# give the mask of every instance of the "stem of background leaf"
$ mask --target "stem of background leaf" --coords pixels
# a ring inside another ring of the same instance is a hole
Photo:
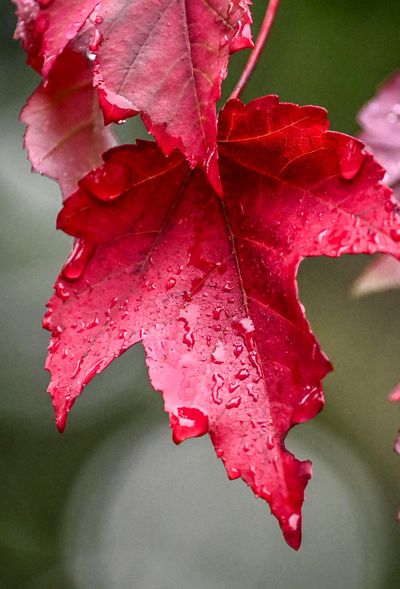
[[[280,0],[270,0],[266,11],[264,19],[253,50],[252,51],[238,82],[235,87],[229,99],[239,99],[247,84],[257,64],[266,43],[277,13],[279,6]]]

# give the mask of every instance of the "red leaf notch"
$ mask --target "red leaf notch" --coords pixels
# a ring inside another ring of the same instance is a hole
[[[175,442],[209,432],[218,457],[222,459],[230,479],[242,478],[258,496],[268,501],[288,543],[297,550],[301,537],[301,510],[305,487],[311,475],[311,462],[297,460],[283,445],[289,428],[314,417],[323,406],[321,380],[331,367],[310,330],[298,298],[296,276],[299,263],[306,256],[385,252],[400,256],[400,246],[392,234],[398,227],[397,213],[386,204],[392,202],[391,191],[380,184],[383,171],[364,150],[362,143],[349,137],[327,131],[327,118],[324,109],[281,103],[271,95],[246,105],[231,100],[220,117],[219,148],[224,199],[219,199],[200,170],[191,171],[177,151],[166,159],[155,144],[144,143],[116,148],[104,154],[104,164],[82,179],[79,189],[65,203],[58,219],[58,227],[77,238],[76,246],[55,284],[56,293],[49,302],[44,324],[52,333],[47,366],[53,376],[50,387],[59,429],[64,429],[67,413],[85,385],[119,355],[142,340],[152,383],[163,395]]]

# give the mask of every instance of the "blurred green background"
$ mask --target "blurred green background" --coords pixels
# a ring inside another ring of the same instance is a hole
[[[0,589],[287,589],[291,588],[394,589],[400,587],[400,530],[395,518],[399,500],[400,460],[391,450],[400,421],[400,410],[388,404],[385,396],[400,379],[400,291],[393,291],[354,301],[349,296],[350,286],[367,261],[364,257],[305,261],[300,272],[300,293],[312,326],[336,369],[325,382],[327,409],[314,422],[294,428],[287,445],[303,458],[308,457],[314,461],[314,476],[306,496],[303,548],[297,554],[285,547],[274,519],[240,482],[228,482],[206,439],[189,441],[178,448],[173,446],[159,396],[150,389],[141,348],[131,350],[95,379],[74,408],[65,435],[57,434],[46,389],[48,378],[43,369],[48,333],[41,331],[41,319],[52,282],[68,251],[70,241],[53,228],[60,200],[56,184],[31,173],[21,145],[23,129],[18,122],[18,112],[38,81],[25,64],[23,52],[12,39],[15,21],[10,0],[2,0],[0,11],[0,132],[1,287],[0,385]],[[400,65],[400,6],[398,0],[282,0],[279,16],[262,60],[245,94],[246,100],[271,91],[293,102],[320,104],[328,108],[333,129],[356,133],[356,113],[385,77]],[[227,96],[238,77],[245,55],[235,56],[224,91]],[[265,2],[256,0],[254,9],[255,27],[259,26]],[[123,133],[143,133],[135,121]]]

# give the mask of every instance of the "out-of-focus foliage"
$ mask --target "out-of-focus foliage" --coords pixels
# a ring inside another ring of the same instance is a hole
[[[396,589],[400,582],[398,559],[400,539],[395,517],[400,479],[400,463],[391,448],[400,419],[399,410],[386,403],[386,395],[400,378],[400,294],[392,291],[354,302],[348,296],[349,287],[365,262],[360,258],[306,262],[301,273],[301,296],[316,333],[337,369],[325,382],[327,406],[323,415],[310,424],[298,427],[288,439],[288,447],[314,460],[314,477],[307,495],[303,550],[293,555],[282,543],[261,502],[252,501],[239,483],[225,483],[223,469],[211,460],[204,445],[187,443],[179,448],[167,447],[168,427],[159,396],[150,390],[141,350],[130,351],[103,375],[96,378],[77,404],[66,433],[61,438],[54,427],[50,400],[45,393],[48,377],[42,368],[48,336],[39,328],[49,284],[63,260],[70,244],[54,230],[54,221],[61,199],[53,182],[30,174],[21,145],[23,128],[17,122],[19,109],[38,81],[24,64],[23,52],[11,39],[14,24],[13,7],[5,1],[0,8],[1,137],[0,142],[1,273],[0,410],[0,588],[11,589],[152,589],[158,587],[222,589],[226,587],[257,589],[303,587],[340,587],[346,589]],[[335,129],[354,133],[356,112],[373,94],[381,80],[399,66],[399,1],[365,1],[285,0],[268,46],[244,99],[275,91],[285,100],[326,105]],[[224,93],[228,93],[238,76],[244,56],[236,56]],[[255,19],[258,24],[265,3],[256,2]]]

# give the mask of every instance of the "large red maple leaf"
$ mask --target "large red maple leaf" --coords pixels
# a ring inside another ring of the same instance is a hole
[[[400,256],[400,245],[391,236],[398,228],[397,214],[384,204],[392,201],[391,191],[379,183],[384,172],[356,139],[329,131],[324,109],[281,103],[271,95],[245,105],[238,101],[229,102],[220,116],[219,147],[224,198],[220,200],[200,170],[191,171],[177,151],[166,159],[155,144],[145,142],[113,149],[104,155],[105,164],[82,179],[79,189],[65,203],[58,219],[58,227],[77,238],[75,248],[55,284],[56,294],[50,299],[44,325],[53,332],[46,366],[53,374],[49,390],[53,399],[58,427],[63,430],[68,411],[86,384],[120,354],[139,341],[144,345],[151,380],[155,388],[162,392],[176,442],[209,432],[218,456],[222,460],[231,479],[240,477],[261,497],[268,501],[288,543],[298,549],[301,536],[301,509],[305,487],[311,475],[311,462],[297,460],[283,445],[289,428],[315,416],[323,406],[321,379],[331,369],[306,321],[298,296],[296,276],[299,263],[306,256],[385,252]]]

